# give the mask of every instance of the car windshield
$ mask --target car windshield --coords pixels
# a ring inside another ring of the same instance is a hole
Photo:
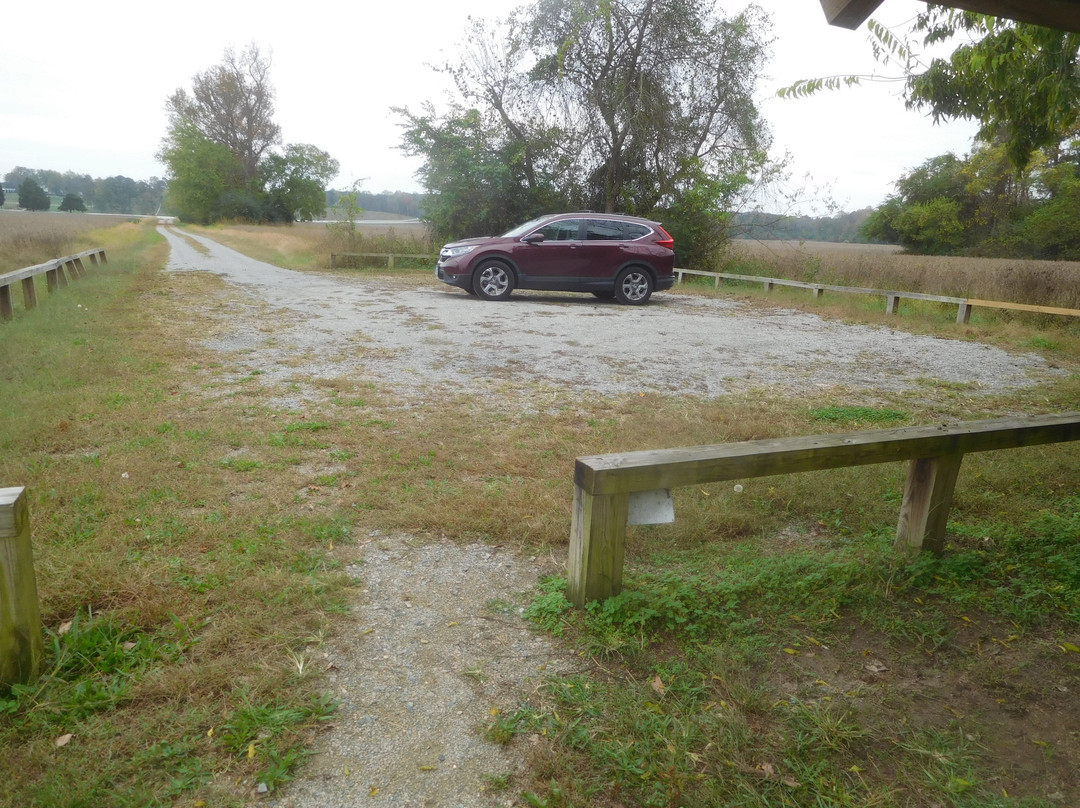
[[[522,224],[503,234],[502,238],[513,238],[521,236],[533,229],[548,218],[547,216],[542,216]]]

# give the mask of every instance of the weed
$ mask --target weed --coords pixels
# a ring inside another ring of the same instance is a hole
[[[832,406],[814,409],[810,412],[814,420],[836,423],[853,424],[865,423],[872,424],[888,423],[905,420],[908,415],[904,412],[890,409],[861,406]]]

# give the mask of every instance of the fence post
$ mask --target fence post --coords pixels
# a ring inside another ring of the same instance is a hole
[[[904,489],[897,531],[896,547],[913,551],[927,550],[939,555],[943,552],[946,526],[958,474],[963,457],[962,453],[915,459],[910,461]]]
[[[14,316],[13,304],[10,285],[0,286],[0,321],[11,321]]]
[[[37,304],[37,299],[35,282],[33,277],[22,279],[22,286],[24,301],[24,305],[27,310],[35,308]]]
[[[395,257],[393,253],[389,253],[388,256],[388,270],[394,270],[395,266]]]
[[[31,545],[29,513],[25,489],[20,487],[0,488],[0,685],[32,682],[39,674],[44,651]]]
[[[619,593],[621,586],[629,498],[629,494],[594,495],[584,490],[580,484],[575,483],[568,569],[568,599],[580,608],[588,601],[605,599]]]

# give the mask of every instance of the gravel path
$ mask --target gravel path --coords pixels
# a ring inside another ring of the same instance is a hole
[[[529,402],[537,391],[570,388],[581,394],[617,395],[650,391],[715,396],[760,385],[895,390],[912,388],[928,378],[989,392],[1028,385],[1051,371],[1037,355],[1018,356],[975,343],[912,335],[882,327],[851,326],[792,310],[758,310],[730,301],[659,293],[646,308],[624,307],[585,296],[516,293],[507,303],[489,304],[432,281],[429,287],[404,286],[385,276],[299,273],[260,263],[207,239],[194,237],[206,254],[170,229],[161,229],[172,248],[168,270],[215,272],[238,291],[213,309],[220,327],[205,341],[268,380],[293,383],[297,397],[267,403],[301,407],[303,396],[319,394],[304,381],[312,377],[367,379],[410,401],[457,391]],[[542,572],[559,570],[564,559],[522,558],[510,549],[374,535],[361,545],[362,562],[349,569],[362,583],[362,595],[351,611],[352,626],[322,658],[340,710],[298,779],[279,793],[254,798],[277,808],[344,808],[348,806],[475,808],[515,805],[519,787],[498,791],[493,784],[525,770],[528,741],[502,747],[485,740],[483,731],[499,713],[512,710],[546,675],[570,672],[574,661],[552,641],[530,630],[518,611]]]
[[[373,537],[362,547],[363,563],[349,570],[363,582],[362,598],[352,609],[353,630],[326,654],[331,691],[340,704],[335,721],[297,781],[269,804],[283,808],[342,808],[363,805],[403,808],[471,808],[514,805],[517,792],[493,790],[492,782],[510,781],[524,766],[520,746],[504,747],[485,740],[482,732],[501,715],[512,713],[545,676],[569,672],[571,659],[544,636],[529,629],[519,612],[533,591],[542,565],[537,558],[522,558],[508,550],[481,545],[417,542],[402,536]]]

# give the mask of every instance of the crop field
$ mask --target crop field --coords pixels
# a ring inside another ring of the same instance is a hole
[[[318,352],[288,357],[290,379],[274,378],[252,338],[277,346],[288,314],[257,304],[210,272],[164,272],[169,247],[152,227],[129,222],[81,227],[87,216],[0,214],[0,241],[19,267],[95,245],[108,249],[109,262],[0,328],[0,485],[27,487],[47,659],[40,680],[0,691],[0,806],[243,806],[268,797],[284,805],[340,706],[329,689],[326,651],[344,639],[362,596],[364,540],[391,532],[414,542],[486,543],[533,558],[566,558],[574,460],[579,455],[1076,410],[1080,401],[1080,325],[1067,319],[987,313],[965,326],[934,306],[913,305],[888,318],[856,297],[683,283],[672,295],[734,298],[749,311],[801,308],[828,319],[988,344],[1010,353],[1037,354],[1053,372],[1025,387],[998,392],[928,378],[905,390],[861,390],[851,386],[762,387],[710,398],[673,391],[609,395],[533,382],[483,395],[457,390],[414,398],[350,372],[328,379],[309,372]],[[519,607],[576,665],[573,675],[552,675],[473,731],[520,754],[526,768],[485,773],[487,804],[560,807],[1055,808],[1080,802],[1080,443],[981,454],[964,459],[943,557],[907,557],[893,548],[903,471],[898,464],[760,479],[743,491],[719,484],[682,490],[675,524],[630,528],[623,594],[585,611],[569,607],[562,575],[541,578]],[[730,270],[849,284],[1077,307],[1077,266],[911,258],[882,249],[738,244]],[[265,261],[325,279],[374,284],[387,295],[432,283],[429,270],[327,269],[331,250],[429,252],[425,233],[393,226],[357,234],[308,226],[188,228]],[[358,314],[353,351],[367,363],[379,363],[385,349]],[[432,343],[445,336],[412,311],[400,316]],[[491,603],[486,622],[517,620],[517,604]],[[663,360],[675,364],[685,347],[674,337]],[[235,331],[239,348],[210,347]],[[363,782],[363,796],[378,806],[378,789]],[[572,307],[551,305],[550,317],[572,316]]]

